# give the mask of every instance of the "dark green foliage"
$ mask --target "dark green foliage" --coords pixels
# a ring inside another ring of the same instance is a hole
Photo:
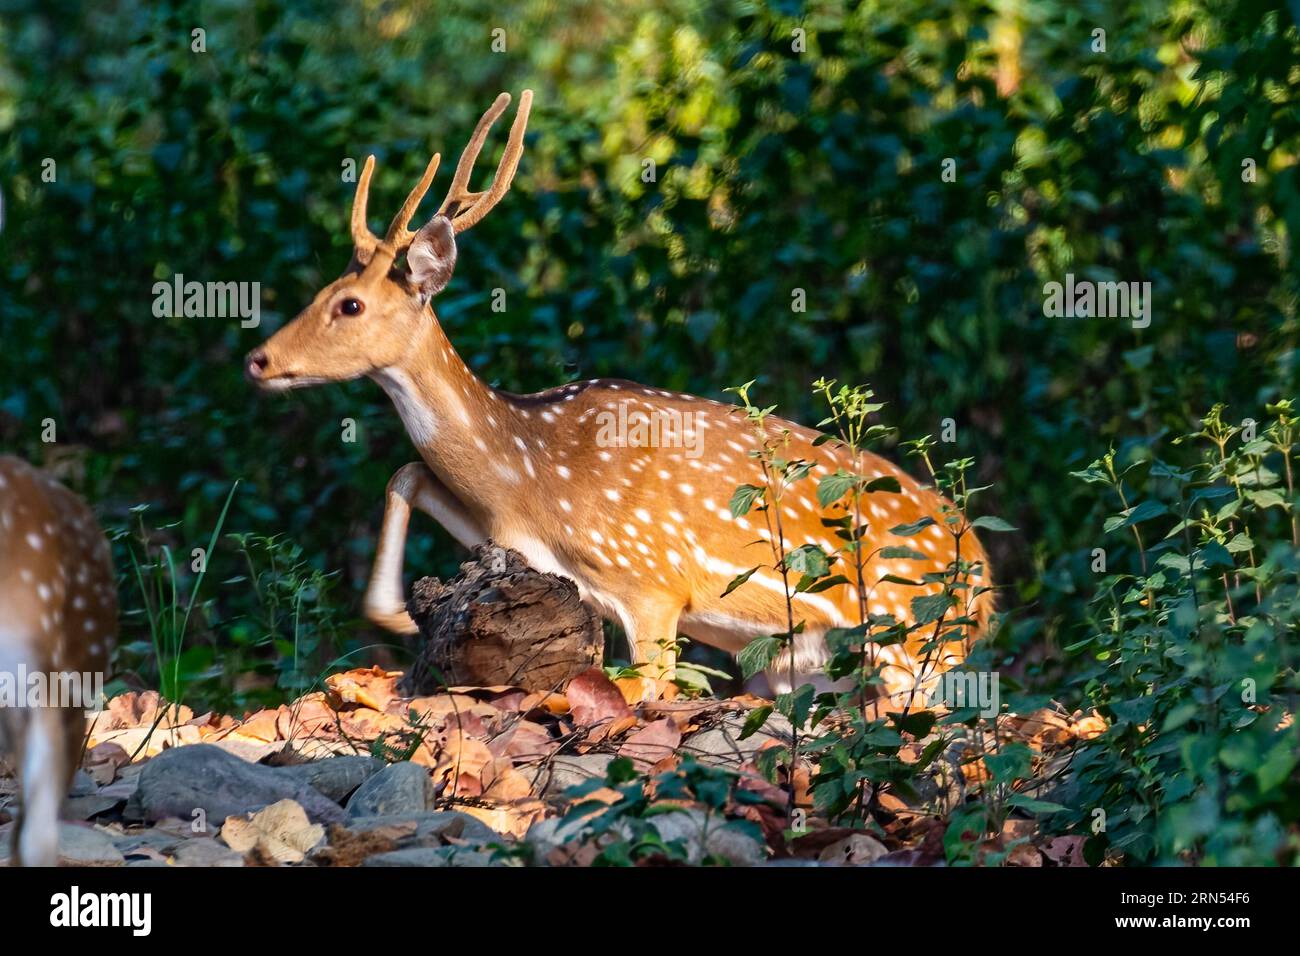
[[[1296,665],[1300,652],[1300,554],[1294,515],[1293,456],[1297,422],[1288,401],[1269,408],[1274,421],[1241,428],[1223,422],[1223,408],[1215,406],[1174,464],[1165,459],[1166,449],[1131,446],[1123,455],[1109,454],[1077,475],[1088,483],[1110,486],[1124,507],[1122,521],[1108,521],[1109,539],[1132,537],[1141,548],[1139,573],[1105,574],[1092,605],[1090,634],[1065,650],[1076,663],[1074,682],[1111,725],[1107,732],[1082,747],[1074,766],[1067,819],[1094,830],[1092,851],[1119,850],[1135,861],[1187,859],[1226,866],[1294,862],[1300,849],[1294,828],[1300,817],[1300,731],[1292,720],[1300,694]]]

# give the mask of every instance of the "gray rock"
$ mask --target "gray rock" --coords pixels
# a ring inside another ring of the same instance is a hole
[[[816,860],[793,858],[782,858],[767,860],[760,865],[770,867],[793,868],[839,868],[840,864],[823,862]]]
[[[505,838],[476,818],[459,811],[432,811],[408,815],[362,816],[350,819],[346,825],[350,831],[362,832],[386,826],[412,823],[416,825],[415,833],[402,842],[414,845],[434,847],[441,846],[445,837],[477,844],[505,842]]]
[[[535,787],[534,792],[546,796],[560,796],[570,787],[579,785],[594,779],[603,779],[615,755],[607,753],[589,753],[580,755],[558,755],[547,762],[545,766],[521,768],[521,772],[531,781],[537,773],[545,783],[539,788]]]
[[[767,861],[767,851],[763,843],[743,831],[738,825],[695,808],[684,808],[677,811],[656,815],[650,821],[665,842],[680,840],[686,845],[689,864],[698,864],[707,854],[719,857],[736,866],[755,866]]]
[[[492,854],[478,849],[449,846],[435,848],[418,847],[397,850],[370,856],[361,864],[366,867],[482,867],[492,865]]]
[[[780,714],[773,712],[759,731],[742,740],[740,735],[747,715],[743,713],[726,713],[716,725],[697,732],[682,742],[681,751],[693,756],[702,764],[735,770],[742,764],[752,759],[757,751],[769,741],[774,739],[788,746],[792,739],[792,728],[788,720]]]
[[[120,866],[125,863],[125,859],[110,837],[101,831],[92,827],[66,823],[59,823],[59,856],[61,864],[76,866]]]
[[[533,823],[525,835],[525,842],[531,847],[535,859],[540,862],[544,862],[552,850],[581,839],[587,820],[596,815],[599,811],[593,811],[580,818],[567,820],[561,817],[548,817]],[[625,838],[630,834],[630,830],[625,822],[620,821],[614,824],[610,831],[614,836]]]
[[[244,859],[242,855],[210,838],[195,838],[181,842],[177,847],[173,855],[173,864],[177,866],[190,867],[244,867]]]
[[[98,786],[90,775],[84,769],[78,768],[75,773],[69,789],[69,795],[74,797],[85,796],[96,793]]]
[[[143,855],[137,852],[145,848],[165,855],[170,855],[177,845],[185,841],[185,837],[156,828],[151,828],[129,832],[113,839],[114,845],[124,856],[129,858],[134,855]]]
[[[432,808],[434,801],[434,788],[426,768],[409,762],[399,762],[388,766],[364,782],[356,791],[346,805],[348,819],[372,816],[401,816],[421,813]]]
[[[343,755],[308,762],[301,764],[275,768],[277,773],[296,782],[310,786],[335,802],[342,804],[365,782],[383,769],[385,764],[376,758],[360,755]]]
[[[65,819],[86,820],[115,808],[124,802],[124,798],[100,796],[92,793],[87,795],[73,795],[65,799],[60,814]]]
[[[707,817],[703,811],[692,808],[684,808],[677,811],[656,815],[649,820],[665,841],[681,840],[686,849],[688,862],[698,865],[707,853],[722,858],[733,865],[748,866],[763,864],[767,858],[766,848],[762,842],[744,832],[733,822],[714,816]],[[600,811],[595,811],[581,819],[546,818],[530,826],[524,840],[532,849],[536,860],[545,861],[552,850],[581,839],[587,819]],[[619,821],[609,831],[615,838],[630,839],[633,831],[627,821]]]
[[[319,823],[342,822],[345,816],[340,806],[306,784],[277,772],[277,768],[248,763],[219,748],[204,743],[169,749],[148,761],[140,775],[138,788],[128,801],[125,814],[128,818],[153,821],[167,817],[192,818],[196,809],[203,809],[211,825],[219,825],[227,816],[247,814],[284,799],[293,799],[302,805],[311,821]]]

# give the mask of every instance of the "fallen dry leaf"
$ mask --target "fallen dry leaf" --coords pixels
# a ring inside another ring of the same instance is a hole
[[[672,719],[666,717],[647,724],[629,736],[619,749],[619,755],[630,758],[638,769],[643,771],[664,758],[673,755],[681,743],[682,737],[681,731]]]
[[[519,706],[520,711],[528,715],[539,710],[555,716],[561,716],[569,713],[570,706],[566,695],[553,692],[536,692],[526,696]]]
[[[298,699],[288,706],[280,708],[277,724],[280,739],[291,740],[312,738],[322,736],[336,736],[338,720],[336,711],[330,705],[326,694],[316,691]]]
[[[531,762],[550,755],[560,746],[561,742],[551,736],[550,732],[543,726],[530,720],[517,720],[507,730],[488,741],[488,745],[495,756],[508,756],[517,762]]]
[[[507,805],[491,807],[483,806],[460,805],[456,808],[476,818],[498,833],[517,838],[522,838],[535,821],[541,818],[545,812],[545,806],[541,800],[530,798],[515,801]]]
[[[1103,734],[1109,729],[1105,719],[1094,712],[1071,725],[1071,729],[1075,736],[1082,740],[1090,740]]]
[[[638,725],[639,720],[633,713],[628,715],[610,720],[590,728],[585,743],[575,748],[580,752],[587,752],[592,745],[617,737]]]
[[[820,862],[835,863],[850,865],[869,865],[885,855],[889,851],[879,840],[865,833],[854,833],[827,846],[819,853],[817,858]]]
[[[264,709],[253,714],[244,719],[234,733],[242,739],[272,742],[281,739],[277,726],[278,711]]]
[[[1068,719],[1063,715],[1048,708],[1041,708],[1025,716],[1009,715],[1004,722],[1004,726],[1011,734],[1012,738],[1027,741],[1033,749],[1041,751],[1046,747],[1063,746],[1070,743],[1074,736]]]
[[[478,702],[475,698],[464,694],[442,693],[428,696],[407,699],[396,699],[390,702],[390,708],[400,716],[405,716],[413,711],[422,721],[440,723],[449,717],[453,719],[462,714],[470,713]]]
[[[1043,857],[1036,848],[1028,844],[1020,844],[1012,849],[1006,861],[1008,866],[1025,867],[1043,867]]]
[[[339,705],[356,704],[383,712],[391,700],[397,696],[396,682],[403,674],[399,671],[386,671],[377,666],[366,669],[356,669],[326,677],[325,685]]]
[[[485,768],[481,779],[484,786],[483,795],[484,799],[499,803],[509,803],[530,797],[532,793],[528,778],[514,767],[510,758],[497,758]]]
[[[100,744],[87,752],[83,766],[97,785],[103,786],[113,782],[117,775],[119,768],[129,763],[130,755],[124,748],[114,742]]]
[[[1017,818],[1010,818],[1005,820],[1001,832],[1004,839],[1008,841],[1030,837],[1037,831],[1037,821]]]
[[[646,701],[642,706],[642,714],[648,721],[661,717],[670,717],[683,732],[708,716],[727,710],[741,710],[731,701],[722,701],[710,699],[672,700]]]
[[[600,668],[593,667],[573,678],[565,692],[574,721],[579,726],[591,726],[631,716],[631,710],[621,691],[612,683]]]
[[[639,676],[626,676],[615,679],[613,683],[617,686],[627,703],[631,706],[644,702],[660,700],[674,700],[681,691],[674,682],[665,680]]]
[[[1051,839],[1041,848],[1043,855],[1059,866],[1079,867],[1088,865],[1083,855],[1083,846],[1086,838],[1080,836],[1062,836]]]
[[[480,796],[483,791],[483,777],[485,769],[493,762],[494,758],[487,745],[480,740],[457,731],[452,731],[438,755],[434,780],[450,783],[454,794],[462,796]]]
[[[369,708],[358,708],[339,712],[339,724],[345,734],[351,737],[369,741],[387,734],[396,735],[415,733],[415,729],[408,722],[397,716],[379,712]]]
[[[306,853],[319,844],[324,836],[324,827],[310,822],[303,807],[292,799],[285,799],[256,812],[249,817],[233,816],[226,818],[220,832],[221,839],[235,851],[246,854],[255,850],[276,863],[297,863],[304,859]]]

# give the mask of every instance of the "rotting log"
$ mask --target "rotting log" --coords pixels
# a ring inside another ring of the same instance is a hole
[[[419,644],[414,664],[401,683],[400,692],[408,696],[427,695],[445,686],[516,686],[532,691],[558,690],[571,678],[603,660],[603,633],[600,618],[580,600],[576,584],[568,578],[531,569],[521,554],[488,541],[475,548],[472,559],[462,564],[458,575],[445,583],[431,576],[416,581],[406,607],[419,628]]]

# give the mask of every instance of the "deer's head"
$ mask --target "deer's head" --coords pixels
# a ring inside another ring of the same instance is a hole
[[[375,162],[373,155],[368,157],[358,183],[350,223],[355,252],[346,272],[319,292],[309,306],[245,358],[246,377],[265,390],[281,390],[366,376],[397,364],[433,318],[428,302],[448,284],[457,261],[456,235],[481,221],[509,189],[519,162],[533,93],[525,89],[491,188],[477,193],[468,190],[469,177],[491,127],[510,104],[510,94],[502,93],[480,120],[461,157],[448,193],[432,220],[413,233],[408,226],[439,168],[440,154],[435,154],[381,240],[369,230],[366,219],[368,193]]]

